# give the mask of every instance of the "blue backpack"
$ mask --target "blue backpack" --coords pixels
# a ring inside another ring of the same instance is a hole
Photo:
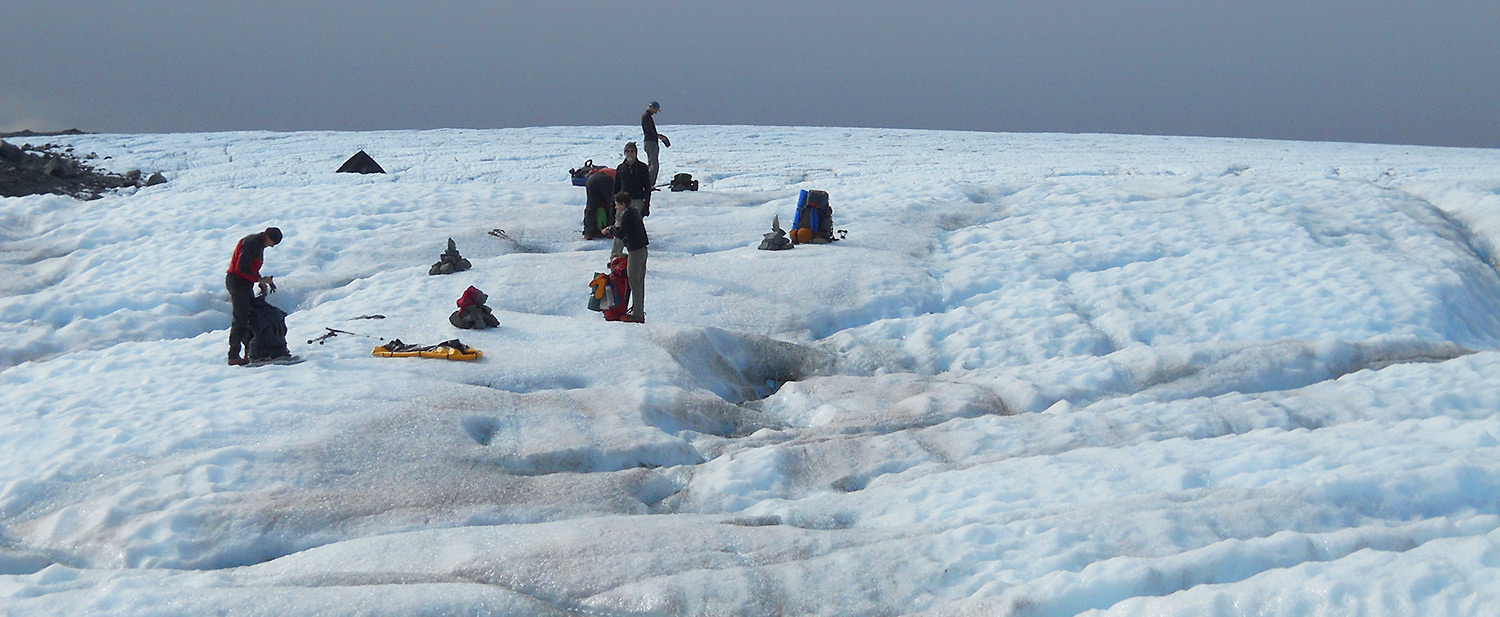
[[[586,185],[588,176],[596,171],[605,168],[602,166],[597,166],[592,163],[592,159],[588,159],[582,166],[569,170],[572,185],[581,187]]]
[[[802,190],[799,196],[798,205],[793,219],[791,236],[795,242],[810,242],[820,238],[826,241],[834,241],[832,213],[828,193],[820,190]],[[809,231],[797,232],[804,229]]]

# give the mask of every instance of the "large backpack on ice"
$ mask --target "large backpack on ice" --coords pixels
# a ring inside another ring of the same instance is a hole
[[[603,166],[597,166],[592,163],[592,159],[587,159],[583,165],[578,168],[570,169],[571,183],[575,186],[585,186],[588,178],[594,171],[603,169]]]
[[[832,212],[827,192],[819,190],[803,190],[800,194],[790,235],[793,243],[830,242],[835,240],[833,228]]]
[[[699,187],[699,182],[692,178],[691,174],[687,173],[679,173],[674,175],[669,187],[670,191],[674,192],[691,191],[697,191]]]
[[[251,337],[246,344],[246,356],[251,361],[275,359],[290,356],[286,340],[287,329],[285,323],[286,312],[271,304],[262,296],[253,296],[250,303],[251,311],[250,321]]]
[[[608,321],[621,321],[625,315],[629,299],[629,282],[626,270],[628,258],[624,256],[611,258],[608,273],[596,273],[590,284],[589,310],[603,311],[603,317]]]

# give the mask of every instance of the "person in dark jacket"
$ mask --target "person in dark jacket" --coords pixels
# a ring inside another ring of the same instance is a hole
[[[631,304],[623,320],[628,322],[645,323],[644,298],[644,279],[648,254],[649,239],[643,221],[643,214],[631,205],[633,200],[628,193],[621,192],[615,196],[617,224],[608,229],[618,244],[622,243],[628,250],[628,258],[626,270],[631,294]]]
[[[616,167],[614,193],[625,192],[631,197],[631,208],[641,211],[643,215],[649,216],[650,195],[653,189],[648,166],[638,159],[637,147],[635,142],[628,142],[624,149],[625,160]]]
[[[240,354],[242,346],[247,343],[252,331],[250,326],[252,287],[259,286],[262,294],[273,293],[276,289],[273,277],[260,275],[265,248],[277,246],[284,236],[278,227],[268,227],[264,231],[246,236],[237,243],[226,276],[226,284],[232,304],[232,320],[229,339],[228,365],[243,365],[249,361]]]
[[[586,190],[586,205],[584,215],[583,235],[587,241],[603,236],[602,229],[614,223],[614,210],[612,206],[613,189],[615,181],[615,171],[610,168],[600,168],[587,177],[585,186]]]
[[[660,104],[656,101],[651,101],[641,118],[643,133],[643,143],[648,163],[650,185],[655,186],[658,180],[659,164],[659,144],[670,147],[670,142],[664,134],[658,134],[654,120],[654,115],[660,112]]]

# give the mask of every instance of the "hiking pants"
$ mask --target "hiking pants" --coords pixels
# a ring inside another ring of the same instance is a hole
[[[628,312],[638,317],[644,317],[644,281],[648,251],[647,247],[643,247],[629,251],[626,271],[630,287],[631,297],[631,304]]]
[[[229,356],[239,357],[242,345],[247,346],[252,334],[252,329],[250,324],[252,311],[251,302],[253,295],[253,283],[244,278],[230,272],[226,276],[226,287],[229,293],[232,306],[232,319],[229,337]]]
[[[659,141],[655,139],[645,140],[644,146],[644,150],[647,156],[649,175],[649,183],[654,187],[657,183],[659,168],[659,151],[660,145]]]

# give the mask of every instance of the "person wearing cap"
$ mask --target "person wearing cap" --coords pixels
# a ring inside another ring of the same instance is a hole
[[[237,242],[226,277],[226,284],[232,304],[232,320],[229,339],[228,365],[245,365],[249,361],[240,354],[242,346],[248,343],[250,332],[252,287],[259,286],[262,295],[276,291],[273,277],[260,275],[265,248],[277,246],[284,236],[278,227],[267,227],[264,231],[248,235]]]
[[[641,212],[645,216],[649,216],[650,199],[653,186],[650,180],[648,164],[639,160],[636,142],[628,142],[624,148],[624,160],[615,168],[614,183],[614,193],[625,192],[631,197],[630,207]]]
[[[641,118],[641,122],[644,134],[643,145],[647,157],[650,183],[653,188],[657,183],[659,168],[659,144],[670,147],[670,142],[666,136],[657,132],[653,116],[661,110],[658,101],[651,101]]]

